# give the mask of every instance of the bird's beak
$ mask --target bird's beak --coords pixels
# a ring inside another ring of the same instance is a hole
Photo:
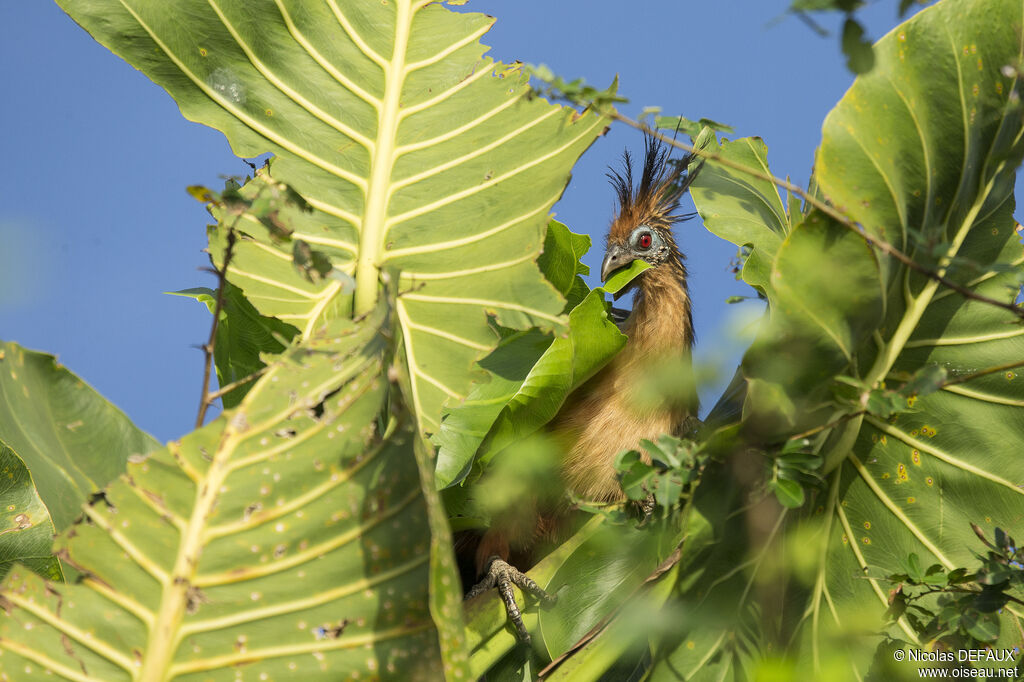
[[[630,264],[635,258],[620,246],[612,244],[608,248],[601,267],[601,281],[606,283],[611,273]]]

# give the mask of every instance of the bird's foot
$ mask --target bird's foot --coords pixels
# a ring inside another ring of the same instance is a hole
[[[646,497],[637,503],[642,522],[643,521],[647,521],[654,511],[656,506],[656,501],[654,495],[651,494]]]
[[[529,577],[497,556],[493,556],[489,560],[484,578],[469,590],[465,597],[467,601],[493,588],[497,588],[499,595],[504,603],[509,620],[513,623],[520,641],[527,644],[531,643],[531,638],[524,624],[519,607],[515,600],[513,585],[519,587],[524,593],[534,595],[545,606],[553,605],[557,600],[557,596],[548,593]]]

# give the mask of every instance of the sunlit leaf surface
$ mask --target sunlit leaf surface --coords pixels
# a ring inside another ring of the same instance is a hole
[[[295,188],[315,210],[295,218],[293,239],[301,239],[355,278],[354,311],[366,313],[377,296],[379,270],[390,267],[402,272],[398,316],[412,382],[411,406],[423,431],[438,431],[442,404],[467,397],[472,363],[495,347],[498,340],[488,323],[488,313],[507,328],[563,329],[562,300],[536,267],[550,209],[564,189],[573,163],[604,128],[605,119],[526,96],[530,91],[519,65],[503,65],[488,58],[479,40],[494,20],[482,14],[457,13],[428,0],[360,1],[226,0],[155,3],[144,0],[61,0],[60,5],[93,36],[169,91],[187,117],[224,131],[236,153],[247,158],[273,152],[272,177]],[[306,281],[292,266],[291,244],[275,243],[257,221],[243,220],[238,227],[255,238],[241,241],[228,275],[262,314],[276,317],[308,335],[323,319],[347,310],[338,280]]]
[[[450,553],[450,541],[411,416],[397,405],[393,419],[381,414],[388,387],[385,369],[391,335],[384,299],[377,311],[359,325],[340,320],[282,354],[238,406],[189,436],[128,465],[128,471],[85,508],[85,519],[58,538],[59,555],[81,575],[76,584],[51,584],[19,567],[10,573],[0,595],[8,613],[0,622],[0,669],[81,680],[324,679],[352,674],[435,681],[463,666],[458,585]],[[440,636],[433,618],[443,622]]]

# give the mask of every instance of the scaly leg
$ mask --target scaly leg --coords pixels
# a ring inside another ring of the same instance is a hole
[[[531,643],[531,638],[523,622],[521,612],[515,600],[513,585],[518,587],[525,593],[537,597],[544,606],[555,604],[557,597],[548,593],[529,577],[496,555],[489,558],[484,578],[468,591],[465,597],[467,601],[491,589],[496,587],[505,606],[508,617],[515,627],[520,641],[527,644]]]

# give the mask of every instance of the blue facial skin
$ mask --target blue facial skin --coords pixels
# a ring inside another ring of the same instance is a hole
[[[668,252],[667,246],[658,231],[642,224],[633,231],[628,239],[632,253],[634,259],[642,259],[654,266],[663,262]]]

